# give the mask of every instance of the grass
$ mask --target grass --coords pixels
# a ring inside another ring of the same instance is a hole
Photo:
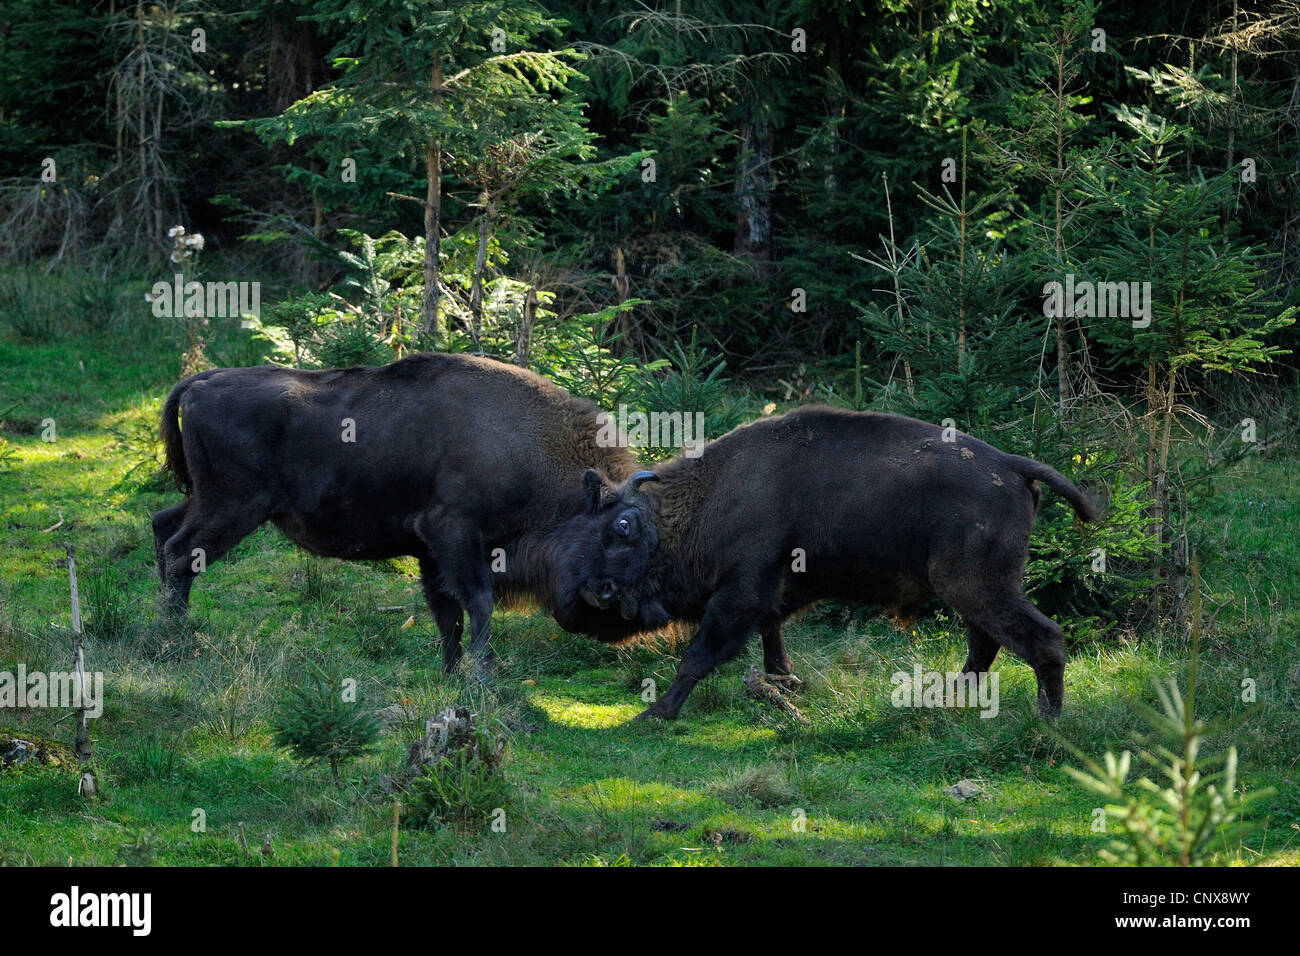
[[[804,684],[797,702],[812,724],[802,728],[743,695],[739,677],[760,654],[757,646],[696,690],[676,724],[633,723],[646,677],[665,689],[676,665],[672,647],[609,648],[561,632],[542,615],[498,611],[493,635],[501,657],[499,681],[486,692],[441,673],[430,614],[422,605],[414,562],[346,563],[307,556],[264,527],[199,578],[189,627],[170,625],[159,613],[149,513],[179,498],[156,478],[149,430],[180,365],[178,332],[147,313],[142,297],[107,327],[35,319],[0,331],[0,407],[13,456],[0,473],[0,669],[67,669],[69,612],[63,546],[75,544],[87,610],[87,660],[107,678],[105,712],[92,727],[103,800],[85,805],[69,769],[28,767],[0,771],[0,863],[85,864],[135,860],[171,865],[387,865],[394,797],[384,787],[427,717],[454,702],[500,718],[506,729],[504,830],[482,823],[400,831],[401,864],[701,865],[1028,865],[1093,863],[1106,837],[1090,830],[1094,800],[1064,773],[1069,752],[1034,716],[1034,680],[1025,664],[1001,656],[1001,715],[989,721],[970,710],[899,710],[891,707],[889,676],[898,670],[960,668],[966,650],[955,622],[930,618],[905,635],[860,612],[818,609],[789,626],[789,646]],[[1294,704],[1300,693],[1300,541],[1300,483],[1294,459],[1275,451],[1217,479],[1192,528],[1209,590],[1201,694],[1206,716],[1245,714],[1234,731],[1245,787],[1273,786],[1268,826],[1221,861],[1300,864],[1300,721]],[[1131,703],[1153,700],[1152,679],[1182,674],[1188,647],[1183,632],[1170,629],[1072,645],[1061,734],[1093,753],[1130,747],[1140,725]],[[395,727],[374,754],[343,766],[341,789],[323,769],[303,767],[272,745],[268,720],[305,661],[337,660],[373,710],[399,702],[414,718]],[[0,730],[72,741],[66,710],[0,710]],[[213,356],[224,364],[256,361],[257,350],[233,328],[213,331]],[[1243,677],[1257,681],[1260,704],[1247,714],[1240,696]],[[964,802],[943,791],[964,778],[983,790]],[[57,441],[42,442],[40,422],[56,419]]]

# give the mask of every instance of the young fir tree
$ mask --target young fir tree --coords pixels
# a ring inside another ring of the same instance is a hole
[[[1027,11],[1025,26],[1030,38],[1023,57],[1013,70],[1000,69],[1001,82],[1009,82],[1005,119],[989,129],[985,137],[1018,194],[1035,185],[1039,189],[1018,227],[1018,240],[1036,272],[1060,276],[1074,269],[1071,252],[1085,226],[1086,210],[1074,185],[1081,173],[1084,155],[1077,142],[1093,119],[1082,109],[1092,101],[1084,90],[1083,76],[1088,60],[1106,54],[1091,34],[1098,6],[1095,0],[1072,0],[1061,15],[1036,6]],[[1084,349],[1070,316],[1063,314],[1053,317],[1057,386],[1057,415],[1064,420],[1074,413],[1077,372],[1073,353]]]
[[[1128,310],[1111,309],[1120,300],[1086,302],[1087,286],[1069,304],[1090,333],[1094,341],[1110,351],[1109,365],[1132,372],[1140,383],[1146,449],[1142,466],[1148,491],[1147,514],[1154,545],[1150,571],[1152,612],[1158,611],[1171,572],[1180,577],[1186,560],[1172,552],[1171,520],[1176,443],[1186,440],[1178,421],[1193,412],[1191,402],[1203,377],[1211,373],[1238,374],[1258,369],[1286,351],[1264,341],[1270,334],[1294,322],[1294,307],[1278,312],[1262,283],[1264,251],[1240,241],[1222,228],[1223,209],[1231,203],[1239,172],[1186,177],[1180,149],[1188,131],[1145,109],[1119,108],[1116,116],[1133,132],[1133,139],[1119,146],[1121,163],[1086,167],[1081,187],[1102,213],[1094,217],[1090,255],[1084,257],[1087,281],[1123,284],[1130,300]],[[1141,315],[1134,315],[1134,292],[1144,301]]]
[[[378,740],[380,728],[373,716],[345,693],[344,683],[337,665],[327,669],[309,664],[302,683],[288,689],[275,720],[273,741],[277,746],[287,748],[299,759],[308,763],[328,763],[336,786],[341,786],[339,771],[341,764],[369,752]]]
[[[956,197],[946,189],[941,196],[919,189],[920,198],[932,214],[910,245],[904,248],[892,234],[883,239],[884,257],[864,260],[877,267],[886,284],[877,298],[860,306],[872,349],[892,363],[884,384],[883,400],[900,411],[936,422],[951,419],[957,428],[1009,448],[1022,445],[1022,438],[999,433],[1027,416],[1021,400],[1030,395],[1039,349],[1036,327],[1019,312],[1019,265],[1007,256],[1000,239],[1006,218],[996,195],[972,197],[966,185],[966,137],[959,134],[961,163]],[[894,199],[884,181],[886,209],[892,214]]]
[[[312,151],[333,172],[361,144],[423,166],[424,197],[401,196],[419,203],[423,213],[423,328],[430,341],[436,335],[439,304],[443,182],[451,158],[466,164],[492,147],[538,129],[550,148],[531,147],[549,158],[537,171],[554,171],[556,160],[582,161],[590,157],[591,142],[579,104],[568,93],[568,85],[577,75],[573,49],[542,50],[546,38],[557,36],[559,25],[531,0],[443,3],[436,0],[376,0],[361,6],[351,0],[323,0],[312,17],[341,37],[330,56],[343,75],[290,106],[279,116],[247,124],[264,139],[292,142],[304,136],[316,139]],[[560,179],[572,185],[572,175]]]

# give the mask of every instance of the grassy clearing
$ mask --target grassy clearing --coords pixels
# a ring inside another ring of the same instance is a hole
[[[0,863],[109,863],[126,858],[181,865],[387,864],[393,805],[380,777],[397,769],[426,716],[456,701],[501,718],[508,730],[506,832],[483,825],[400,831],[402,864],[1088,864],[1105,838],[1089,830],[1094,801],[1063,772],[1068,752],[1034,717],[1034,680],[1026,665],[1001,657],[1002,714],[988,721],[972,711],[902,710],[891,707],[889,676],[898,670],[960,668],[965,646],[955,622],[932,617],[904,635],[861,612],[818,608],[788,628],[790,649],[805,684],[798,702],[813,724],[801,729],[743,695],[739,679],[759,648],[696,690],[677,724],[630,724],[645,677],[665,687],[676,665],[671,646],[610,648],[562,633],[545,617],[501,610],[495,622],[501,677],[490,693],[441,674],[431,618],[422,604],[413,563],[353,564],[308,557],[265,528],[204,574],[195,587],[192,626],[178,629],[159,619],[149,514],[178,497],[155,477],[152,433],[160,400],[176,377],[180,348],[162,321],[137,315],[99,324],[27,323],[0,336],[0,407],[12,455],[0,476],[0,669],[67,669],[69,608],[62,545],[76,545],[85,595],[90,667],[106,673],[107,708],[93,729],[104,800],[89,808],[75,795],[75,776],[58,767],[0,771]],[[1240,714],[1242,677],[1258,681],[1260,705],[1234,730],[1246,787],[1274,786],[1269,825],[1224,861],[1299,864],[1300,608],[1293,599],[1300,581],[1300,482],[1294,460],[1277,450],[1218,480],[1192,531],[1204,558],[1208,599],[1202,699],[1206,716]],[[326,769],[301,767],[272,746],[268,719],[304,661],[341,660],[368,708],[400,703],[419,718],[394,728],[375,753],[345,767],[339,790]],[[1072,646],[1061,734],[1093,753],[1132,746],[1139,724],[1131,703],[1152,700],[1152,679],[1182,674],[1188,646],[1182,633],[1154,632]],[[71,722],[63,712],[4,710],[0,730],[71,741]],[[232,331],[213,345],[222,362],[249,361],[254,351]],[[964,802],[942,792],[960,779],[974,780],[983,793]],[[41,441],[42,421],[53,417],[58,440]],[[206,833],[192,830],[196,809],[206,815]]]

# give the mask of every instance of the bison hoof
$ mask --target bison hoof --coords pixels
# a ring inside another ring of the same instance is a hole
[[[638,714],[633,721],[647,721],[653,719],[666,720],[670,720],[674,719],[675,715],[670,714],[661,709],[657,703]]]
[[[1060,717],[1062,708],[1060,703],[1050,701],[1046,694],[1040,693],[1038,697],[1038,706],[1040,717],[1051,722],[1055,722]]]

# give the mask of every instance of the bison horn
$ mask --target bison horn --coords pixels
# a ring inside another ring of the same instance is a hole
[[[640,471],[635,474],[628,480],[627,487],[627,498],[630,500],[635,499],[639,492],[640,487],[643,483],[661,480],[655,473],[648,471]]]

